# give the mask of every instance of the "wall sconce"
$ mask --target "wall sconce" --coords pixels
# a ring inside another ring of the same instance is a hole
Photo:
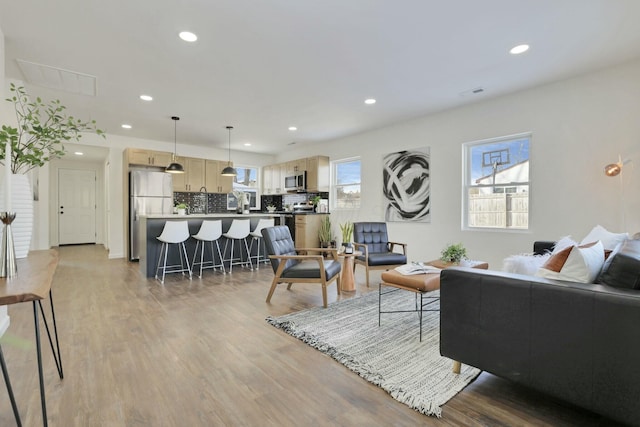
[[[604,171],[605,175],[612,177],[616,176],[620,174],[624,165],[630,162],[630,158],[623,161],[620,157],[619,159],[620,160],[616,163],[609,164],[605,166]]]

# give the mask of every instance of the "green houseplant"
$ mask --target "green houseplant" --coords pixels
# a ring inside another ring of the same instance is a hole
[[[85,121],[66,114],[66,107],[58,100],[45,102],[40,98],[30,99],[24,87],[10,83],[10,90],[13,95],[5,100],[13,104],[17,121],[17,127],[2,125],[0,132],[0,158],[5,166],[7,162],[6,155],[6,143],[9,142],[12,149],[10,162],[12,174],[23,174],[34,168],[43,166],[47,162],[65,155],[64,143],[71,140],[79,141],[83,132],[94,132],[105,138],[104,131],[97,128],[95,120]]]
[[[448,262],[458,264],[462,259],[467,258],[466,248],[460,243],[455,244],[449,244],[446,248],[442,250],[440,259],[445,262]]]
[[[42,166],[51,160],[64,156],[65,152],[64,143],[73,140],[78,141],[86,130],[105,137],[104,132],[96,127],[95,121],[83,121],[67,114],[64,107],[59,100],[45,102],[40,98],[30,99],[24,87],[10,83],[11,96],[5,100],[13,104],[17,126],[3,125],[0,130],[0,163],[10,170],[11,175],[1,183],[5,192],[10,192],[11,210],[17,213],[13,224],[16,229],[28,230],[15,236],[14,243],[16,259],[27,257],[31,240],[33,211],[32,189],[26,172]],[[3,203],[3,210],[8,208],[8,203]],[[6,147],[10,146],[10,156]]]
[[[333,237],[331,221],[329,215],[325,215],[320,222],[320,226],[318,232],[318,236],[320,244],[320,247],[325,248],[333,247],[335,244],[335,238]]]
[[[345,246],[351,246],[352,238],[353,231],[354,227],[353,223],[349,221],[345,223],[340,225],[342,236],[342,245]]]

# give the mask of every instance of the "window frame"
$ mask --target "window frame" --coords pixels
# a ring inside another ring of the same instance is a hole
[[[360,196],[362,196],[362,158],[359,156],[345,158],[331,161],[330,193],[331,194],[330,201],[330,207],[331,211],[344,211],[359,210],[362,202],[361,197],[359,198],[357,207],[338,207],[338,202],[337,191],[338,187],[343,187],[357,185],[360,187]],[[355,182],[347,184],[337,184],[337,170],[339,165],[352,162],[357,161],[360,163],[360,173],[358,182]]]
[[[253,193],[252,197],[255,199],[255,204],[251,202],[250,210],[254,211],[257,210],[261,210],[261,167],[253,165],[244,165],[235,165],[233,166],[236,171],[240,169],[254,169],[256,172],[256,187],[252,187],[248,192]],[[231,192],[227,196],[227,210],[233,210],[237,207],[237,202],[235,198]],[[233,182],[236,182],[237,175],[233,177]]]
[[[461,229],[465,231],[497,232],[518,233],[532,233],[531,204],[532,187],[531,170],[531,148],[533,140],[533,133],[530,131],[521,133],[467,142],[462,144],[462,185],[461,194],[462,202]],[[494,144],[519,140],[528,139],[528,158],[529,166],[528,181],[518,181],[501,184],[493,184],[471,185],[473,164],[472,159],[472,148],[482,145]],[[500,187],[503,193],[510,193],[510,189],[519,186],[527,186],[528,201],[527,202],[527,227],[509,227],[469,226],[469,195],[472,188]]]

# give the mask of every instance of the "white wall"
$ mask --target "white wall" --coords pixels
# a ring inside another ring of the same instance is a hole
[[[596,223],[614,231],[640,232],[640,173],[640,60],[631,63],[459,108],[324,144],[321,152],[333,160],[360,155],[362,162],[362,207],[359,211],[332,212],[334,232],[339,236],[338,224],[347,220],[384,221],[382,186],[382,158],[386,153],[424,146],[431,147],[431,193],[432,212],[431,223],[389,223],[390,239],[407,243],[410,260],[428,260],[437,258],[447,243],[464,242],[471,258],[489,261],[491,268],[500,269],[504,258],[510,254],[531,252],[533,240],[558,238],[567,234],[581,240]],[[532,131],[530,231],[513,233],[461,230],[462,143]],[[625,166],[622,176],[624,200],[620,196],[621,180],[604,176],[603,166],[617,160],[619,154],[634,161]],[[304,147],[279,156],[278,161],[311,155],[310,150]]]

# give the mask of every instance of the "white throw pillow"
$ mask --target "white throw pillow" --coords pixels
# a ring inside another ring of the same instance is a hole
[[[569,281],[584,283],[593,283],[602,268],[605,261],[603,243],[599,241],[594,244],[583,247],[574,246],[570,252],[560,271],[558,272],[544,268],[540,268],[535,275],[550,279]]]
[[[600,225],[596,225],[589,233],[579,244],[582,245],[600,240],[605,250],[614,250],[618,244],[629,238],[628,233],[614,233],[610,232]]]
[[[573,240],[571,236],[565,236],[561,238],[554,244],[554,246],[551,254],[555,254],[570,246],[577,246],[578,244],[577,242]],[[591,240],[594,241],[596,240]]]
[[[504,259],[503,264],[503,271],[508,272],[533,276],[542,265],[548,260],[551,255],[550,252],[542,255],[534,255],[528,254],[512,255]]]

